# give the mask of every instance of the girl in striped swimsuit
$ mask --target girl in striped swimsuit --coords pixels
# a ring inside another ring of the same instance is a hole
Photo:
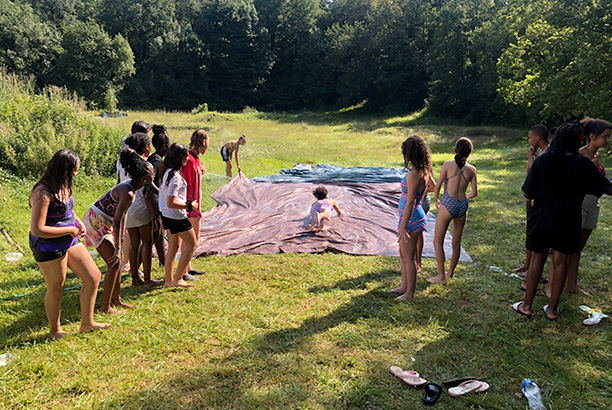
[[[405,301],[414,297],[416,282],[416,269],[415,256],[417,241],[419,237],[426,228],[426,217],[421,202],[427,183],[432,172],[431,154],[427,143],[418,136],[414,135],[407,138],[402,145],[402,152],[404,159],[405,167],[411,169],[400,182],[402,191],[398,208],[399,220],[397,238],[398,238],[401,268],[401,282],[400,286],[389,291],[393,293],[400,293],[396,300]],[[410,214],[409,218],[405,217]]]

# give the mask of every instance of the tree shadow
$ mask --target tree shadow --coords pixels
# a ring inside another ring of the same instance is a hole
[[[447,287],[426,284],[418,280],[417,298],[407,303],[397,302],[379,286],[354,297],[330,312],[305,319],[296,327],[288,327],[254,336],[219,358],[157,384],[155,388],[136,392],[112,399],[106,404],[114,406],[179,409],[187,407],[212,409],[241,408],[311,408],[312,389],[329,380],[320,377],[331,366],[343,387],[339,396],[332,397],[319,390],[320,407],[345,409],[364,408],[419,408],[423,391],[406,385],[389,373],[389,366],[394,365],[418,371],[425,378],[439,383],[446,378],[468,376],[491,383],[491,387],[487,393],[453,398],[444,393],[437,406],[442,409],[475,408],[517,408],[526,406],[520,392],[520,383],[525,376],[537,379],[543,389],[544,401],[561,405],[566,391],[576,390],[576,379],[580,392],[570,394],[572,403],[582,403],[581,394],[599,404],[612,401],[608,370],[612,362],[606,351],[592,351],[588,343],[581,342],[580,337],[568,340],[568,333],[559,331],[562,325],[578,335],[589,336],[592,331],[573,322],[577,313],[571,308],[558,324],[541,319],[528,321],[513,312],[508,294],[516,292],[504,277],[494,280],[497,290],[491,290],[489,284],[468,278]],[[393,270],[382,270],[338,281],[331,285],[311,287],[308,291],[314,293],[348,289],[361,289],[361,284],[387,279]],[[360,338],[356,348],[363,349],[368,362],[355,364],[351,351],[353,338]],[[375,321],[385,330],[355,330],[353,325]],[[390,337],[395,331],[404,335],[408,328],[424,336],[404,339]],[[582,370],[585,364],[596,370],[585,377]],[[483,316],[483,305],[488,312],[493,305],[500,308],[487,316]],[[320,340],[317,336],[331,331],[333,335]],[[603,331],[597,338],[606,339]],[[432,339],[432,328],[438,336]]]

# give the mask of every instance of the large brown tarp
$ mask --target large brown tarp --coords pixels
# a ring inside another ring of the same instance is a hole
[[[315,200],[311,191],[320,184],[304,183],[255,183],[240,174],[231,181],[214,192],[212,197],[219,204],[203,214],[198,246],[195,255],[263,254],[278,253],[315,253],[329,251],[360,255],[376,255],[399,256],[396,236],[398,219],[397,210],[400,193],[400,183],[325,183],[330,198],[335,199],[343,213],[340,219],[333,211],[326,230],[315,234],[306,228],[310,222],[310,208]],[[425,237],[423,257],[434,257],[432,238],[436,218],[429,212],[428,219],[428,231]],[[445,241],[446,254],[450,256],[450,236],[448,232]],[[472,261],[468,254],[462,249],[461,260]]]

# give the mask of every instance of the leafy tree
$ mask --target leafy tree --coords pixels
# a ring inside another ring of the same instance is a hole
[[[519,123],[523,121],[522,111],[506,104],[497,92],[498,73],[496,63],[502,51],[508,42],[508,35],[498,20],[499,12],[503,2],[488,0],[450,0],[440,4],[435,16],[431,21],[430,32],[430,44],[427,56],[430,77],[428,106],[431,113],[437,116],[459,119],[467,123],[490,123],[494,122]]]
[[[212,96],[208,88],[208,82],[206,65],[207,53],[201,40],[193,31],[187,22],[184,26],[180,26],[175,30],[157,38],[151,47],[149,58],[142,64],[138,75],[127,85],[123,94],[123,103],[135,107],[178,109],[189,109],[195,107],[204,101],[210,101]]]
[[[391,107],[395,109],[413,109],[421,106],[426,95],[426,86],[427,78],[423,56],[426,44],[424,25],[424,18],[427,14],[427,2],[420,0],[338,0],[329,4],[328,21],[334,22],[325,30],[328,41],[328,68],[333,68],[337,77],[336,90],[339,96],[338,104],[344,106],[355,104],[367,99],[372,110]]]
[[[128,40],[134,54],[137,69],[149,57],[151,48],[158,38],[174,30],[176,25],[175,14],[175,0],[100,0],[99,14],[98,18],[100,23],[111,36],[119,34]]]
[[[134,57],[129,45],[120,34],[112,38],[93,21],[86,22],[75,22],[65,27],[62,43],[62,50],[53,69],[49,72],[51,81],[58,85],[62,85],[74,91],[95,105],[103,106],[107,94],[112,87],[113,92],[121,89],[129,77],[134,74]]]
[[[263,12],[258,13],[268,22],[266,27],[270,34],[272,50],[274,54],[274,63],[264,86],[260,92],[259,96],[264,105],[271,109],[293,109],[302,108],[313,103],[313,99],[318,100],[319,91],[324,85],[319,74],[323,71],[322,61],[324,54],[321,29],[317,26],[318,18],[322,13],[317,0],[284,0],[269,2],[260,1]],[[321,105],[319,100],[316,105]]]
[[[586,115],[611,118],[612,112],[609,102],[609,91],[612,86],[612,40],[609,23],[612,18],[612,5],[610,0],[580,2],[539,0],[532,2],[516,0],[509,3],[505,12],[509,30],[514,37],[501,56],[498,65],[500,75],[499,88],[506,101],[526,109],[531,121],[565,120]]]
[[[270,56],[268,34],[264,27],[259,23],[257,12],[252,0],[211,0],[203,2],[193,21],[193,29],[204,45],[207,52],[207,84],[211,95],[210,106],[214,109],[239,109],[255,103],[258,90],[269,72],[270,66]]]
[[[33,74],[42,82],[47,72],[53,64],[60,50],[60,33],[51,25],[43,21],[35,15],[33,9],[28,5],[22,5],[6,0],[0,0],[0,65],[15,73],[29,75]]]

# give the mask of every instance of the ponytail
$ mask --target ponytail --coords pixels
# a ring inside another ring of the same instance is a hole
[[[139,156],[133,149],[126,147],[121,150],[120,157],[120,162],[122,166],[126,172],[133,181],[137,180],[149,174],[151,164],[146,161]]]
[[[456,141],[455,150],[456,154],[454,158],[456,163],[459,168],[463,168],[467,162],[467,158],[471,153],[473,149],[473,145],[470,139],[466,138],[467,137],[463,137]]]
[[[600,119],[596,119],[587,117],[580,121],[580,123],[584,128],[585,134],[588,138],[591,134],[597,136],[607,129],[612,129],[612,124],[606,120]]]

